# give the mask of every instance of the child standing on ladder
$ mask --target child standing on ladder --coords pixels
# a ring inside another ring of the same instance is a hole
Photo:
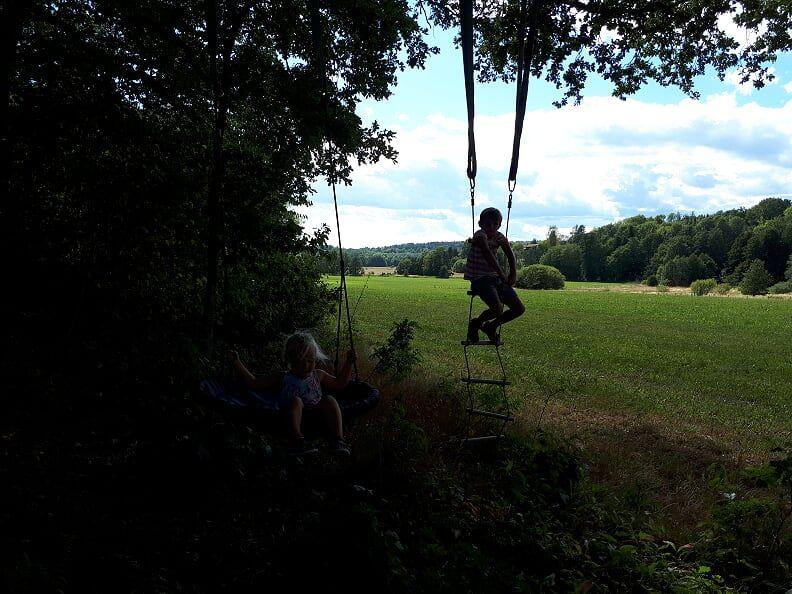
[[[476,317],[470,320],[467,333],[467,341],[478,342],[480,329],[490,341],[497,342],[499,326],[516,318],[523,314],[526,309],[513,288],[516,280],[516,259],[507,238],[498,231],[502,223],[502,215],[498,209],[490,207],[483,210],[480,215],[479,222],[480,229],[473,235],[466,265],[464,278],[470,280],[472,294],[481,298],[489,308]],[[500,246],[510,264],[508,276],[503,272],[497,261],[495,254]],[[504,304],[508,307],[508,311],[503,311]]]

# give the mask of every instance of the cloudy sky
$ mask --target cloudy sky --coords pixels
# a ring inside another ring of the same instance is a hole
[[[739,85],[735,72],[722,83],[713,75],[699,78],[700,101],[689,100],[677,90],[651,85],[625,102],[611,97],[609,84],[591,80],[580,106],[552,107],[559,94],[551,85],[535,79],[531,81],[509,237],[516,240],[545,236],[548,225],[556,225],[564,232],[577,223],[593,227],[638,214],[665,214],[671,211],[705,213],[754,204],[766,196],[792,196],[792,55],[786,54],[774,65],[776,82],[758,91]],[[432,35],[442,54],[431,57],[425,70],[403,72],[391,98],[384,102],[363,102],[360,116],[396,131],[397,161],[356,168],[352,186],[339,188],[342,240],[345,247],[381,246],[410,242],[461,240],[472,233],[466,167],[466,116],[461,54],[451,45],[451,34],[437,30]],[[476,211],[487,206],[506,207],[506,186],[514,121],[514,86],[498,83],[476,86],[476,136],[478,163]],[[300,209],[308,229],[327,223],[333,231],[331,243],[336,244],[331,195],[323,179],[317,185],[312,207]]]

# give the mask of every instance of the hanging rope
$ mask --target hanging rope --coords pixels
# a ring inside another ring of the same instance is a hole
[[[461,26],[461,36],[463,56],[463,61],[467,106],[468,128],[468,151],[467,174],[472,186],[474,186],[477,169],[474,129],[474,118],[475,114],[474,99],[473,39],[473,0],[460,0]]]
[[[520,7],[520,15],[517,75],[517,85],[514,132],[512,154],[507,185],[509,193],[508,198],[506,229],[505,237],[508,237],[509,225],[514,191],[516,187],[517,174],[519,161],[520,145],[526,109],[528,90],[537,34],[537,23],[541,0],[533,0],[528,11],[527,6],[528,0],[521,0]],[[531,22],[527,38],[525,33],[527,21]]]
[[[342,246],[336,184],[335,149],[332,142],[328,136],[327,141],[327,149],[330,161],[328,177],[332,188],[338,243],[340,274],[339,299],[337,318],[336,341],[334,368],[336,374],[338,374],[342,319],[342,313],[345,305],[350,350],[355,353],[348,293],[346,282],[346,268]],[[328,81],[324,56],[322,28],[319,0],[310,0],[310,14],[312,34],[313,54],[315,61],[314,68],[317,76],[321,82],[321,98],[326,124],[330,121],[328,102]],[[359,377],[356,356],[353,363],[355,379]]]
[[[473,29],[473,6],[474,0],[460,0],[461,36],[466,97],[468,128],[468,141],[467,174],[470,186],[470,195],[472,226],[472,231],[475,235],[475,179],[477,171],[477,163],[475,143],[474,124],[475,111],[474,98]]]
[[[341,322],[341,297],[343,294],[343,301],[345,305],[348,335],[350,346],[350,350],[355,354],[354,340],[353,335],[348,293],[346,282],[345,265],[342,248],[339,216],[335,177],[335,169],[333,155],[333,148],[332,144],[328,139],[328,150],[330,151],[331,169],[330,179],[332,188],[337,231],[341,282],[340,280],[339,307],[337,319],[336,347],[334,369],[335,373],[338,373],[339,354],[340,350]],[[354,372],[356,381],[358,378],[358,371],[356,357],[353,361]]]

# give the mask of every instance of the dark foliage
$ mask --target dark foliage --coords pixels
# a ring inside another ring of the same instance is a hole
[[[765,294],[772,282],[772,278],[766,270],[761,260],[756,259],[751,263],[739,286],[741,293],[748,295],[754,295]]]
[[[199,355],[218,340],[258,346],[295,327],[315,325],[329,310],[333,297],[321,282],[316,255],[328,235],[326,228],[306,237],[293,207],[308,203],[311,181],[332,171],[324,139],[334,143],[337,180],[348,179],[348,155],[362,163],[395,156],[389,131],[363,126],[354,109],[361,97],[386,98],[398,68],[422,65],[428,51],[415,13],[399,2],[338,3],[320,13],[320,25],[336,34],[322,36],[329,83],[320,74],[317,43],[309,28],[308,5],[226,1],[117,3],[68,0],[56,3],[28,2],[15,6],[16,36],[7,77],[8,133],[3,135],[6,162],[0,251],[11,292],[3,372],[23,385],[37,373],[35,361],[47,361],[51,374],[78,377],[99,387],[119,373],[131,384],[143,379],[176,384],[195,377]]]
[[[663,86],[674,85],[696,99],[695,79],[711,67],[722,79],[730,68],[738,68],[743,81],[760,88],[774,78],[770,65],[780,53],[792,47],[789,23],[792,18],[792,9],[787,2],[757,2],[753,0],[733,0],[717,2],[636,2],[632,0],[537,2],[537,42],[531,65],[531,75],[543,78],[564,92],[557,105],[580,101],[589,76],[594,72],[613,85],[613,95],[624,99],[652,80]],[[482,81],[516,79],[519,48],[517,32],[524,17],[520,7],[533,4],[512,0],[505,2],[476,2],[474,14],[478,74]],[[435,21],[445,28],[456,28],[458,24],[458,3],[450,0],[423,0]],[[755,36],[751,43],[742,44],[723,27],[721,19],[731,19]]]

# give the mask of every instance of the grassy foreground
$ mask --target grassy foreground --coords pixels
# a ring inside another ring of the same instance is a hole
[[[682,432],[710,434],[717,439],[727,440],[744,452],[758,451],[788,440],[792,432],[792,302],[762,298],[693,297],[689,295],[627,292],[618,284],[610,292],[606,284],[570,283],[561,291],[518,291],[526,306],[527,314],[505,327],[503,351],[511,385],[511,395],[534,410],[548,394],[565,389],[550,400],[556,411],[573,411],[578,418],[599,414],[627,414],[634,417],[656,419]],[[373,277],[347,279],[356,330],[370,345],[383,341],[393,323],[406,317],[421,324],[415,342],[424,359],[422,368],[454,380],[460,376],[463,364],[460,341],[464,336],[468,311],[467,282],[460,279]],[[495,376],[495,361],[482,356],[482,376]],[[337,277],[328,277],[329,283],[338,283]],[[482,310],[477,300],[473,312]]]

